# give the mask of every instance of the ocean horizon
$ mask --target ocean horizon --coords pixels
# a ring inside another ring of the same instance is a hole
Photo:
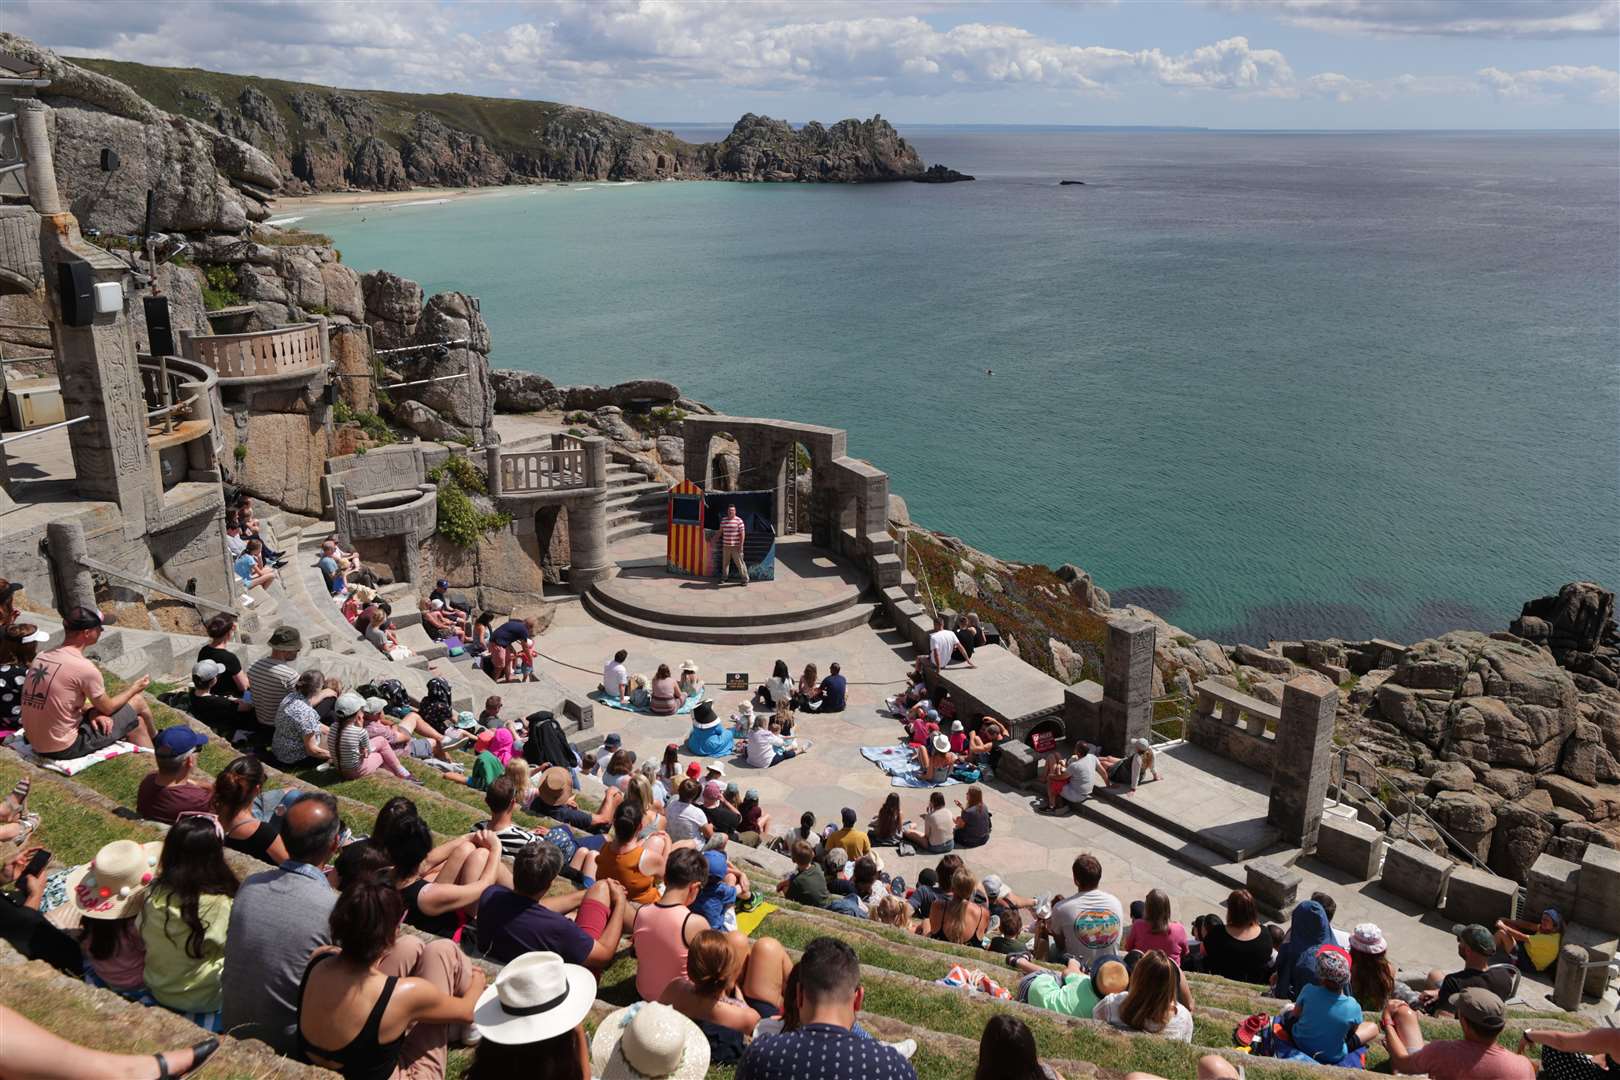
[[[1299,132],[900,124],[925,158],[979,177],[961,185],[571,184],[502,189],[452,202],[279,210],[332,237],[348,263],[479,296],[494,339],[493,364],[541,372],[561,385],[662,377],[725,412],[799,419],[848,429],[850,452],[884,469],[916,520],[1005,559],[1084,566],[1118,603],[1139,602],[1192,633],[1231,642],[1321,636],[1417,638],[1452,628],[1504,629],[1523,602],[1571,580],[1620,578],[1620,134],[1610,131]],[[719,138],[731,125],[662,124],[684,138]]]

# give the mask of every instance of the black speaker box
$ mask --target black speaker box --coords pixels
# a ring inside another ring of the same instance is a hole
[[[150,346],[150,351],[152,356],[176,355],[177,350],[171,324],[169,303],[165,297],[149,297],[143,299],[144,311]]]
[[[64,325],[71,327],[84,327],[92,324],[95,316],[94,281],[91,265],[81,260],[58,263],[58,280],[59,300]]]

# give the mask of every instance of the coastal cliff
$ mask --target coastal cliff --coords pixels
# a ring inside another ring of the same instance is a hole
[[[200,191],[200,204],[165,221],[168,228],[231,230],[263,217],[263,203],[272,195],[349,189],[402,190],[420,186],[480,186],[547,181],[698,179],[773,182],[876,182],[965,176],[946,170],[929,173],[917,151],[882,117],[793,127],[784,121],[748,114],[720,142],[699,144],[595,110],[555,102],[355,90],[193,69],[164,68],[101,58],[63,58],[21,37],[0,33],[0,49],[41,65],[53,81],[40,97],[64,115],[65,129],[95,161],[58,152],[64,188],[87,188],[100,179],[99,148],[112,147],[124,162],[142,161],[154,172],[203,177],[206,183],[153,187]],[[131,228],[128,212],[102,223],[94,214],[80,218],[95,227]],[[214,197],[219,185],[211,173],[223,177],[234,193],[228,200]],[[139,196],[140,183],[117,185]]]

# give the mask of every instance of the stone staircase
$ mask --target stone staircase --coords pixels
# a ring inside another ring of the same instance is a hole
[[[610,463],[606,475],[608,490],[606,513],[607,542],[609,546],[629,537],[652,532],[664,532],[667,521],[667,485],[651,480],[623,464]]]

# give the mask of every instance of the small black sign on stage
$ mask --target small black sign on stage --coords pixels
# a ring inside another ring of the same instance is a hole
[[[727,672],[725,682],[725,690],[730,691],[746,691],[749,687],[749,678],[747,672]]]

